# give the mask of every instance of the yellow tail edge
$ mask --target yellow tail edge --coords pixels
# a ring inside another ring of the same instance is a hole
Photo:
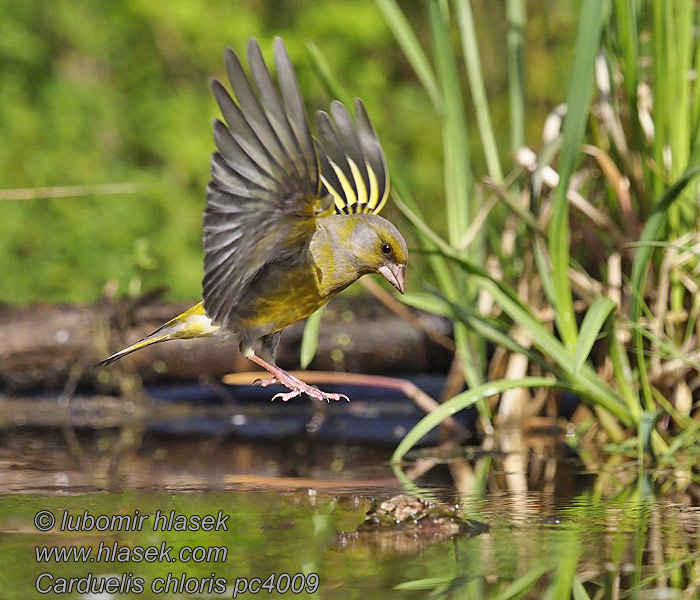
[[[199,303],[172,319],[144,338],[112,355],[97,364],[96,367],[108,365],[137,350],[156,343],[179,338],[185,339],[210,336],[218,332],[218,327],[212,325],[203,308],[203,302]]]
[[[159,330],[152,334],[125,348],[119,351],[100,362],[95,365],[97,367],[106,366],[116,361],[133,352],[150,345],[170,339],[170,333],[162,333],[158,336]]]

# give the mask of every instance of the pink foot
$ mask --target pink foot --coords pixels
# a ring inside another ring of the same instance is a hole
[[[350,401],[349,397],[343,394],[331,393],[325,392],[313,386],[308,386],[301,389],[296,388],[289,392],[285,393],[279,393],[272,397],[272,401],[278,398],[285,402],[304,393],[311,397],[322,401],[324,400],[328,402],[332,400],[338,401],[343,400]]]
[[[290,390],[290,392],[284,393],[279,393],[273,396],[272,401],[278,398],[285,402],[302,394],[306,394],[311,397],[321,401],[331,402],[330,400],[338,401],[342,400],[351,401],[346,395],[342,394],[324,392],[319,389],[304,382],[288,373],[284,372],[284,375],[280,374],[279,378],[279,382]]]
[[[253,383],[264,387],[277,383],[281,384],[288,388],[290,391],[286,393],[279,393],[272,397],[273,401],[278,398],[285,402],[302,394],[306,394],[315,399],[328,402],[332,400],[337,401],[344,400],[351,401],[346,395],[342,394],[324,392],[315,387],[308,384],[278,367],[253,354],[249,359],[261,366],[271,373],[275,377],[268,379],[258,379]]]

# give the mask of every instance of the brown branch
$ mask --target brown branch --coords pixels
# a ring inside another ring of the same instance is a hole
[[[0,190],[0,200],[6,200],[10,201],[55,198],[74,197],[96,195],[131,194],[136,193],[141,190],[139,184],[133,182],[123,183],[84,185],[28,188],[8,189]]]
[[[290,371],[292,375],[310,384],[335,384],[360,385],[394,390],[402,393],[413,401],[416,405],[427,413],[433,412],[440,406],[436,401],[410,381],[404,379],[375,375],[352,373],[317,371]],[[232,385],[251,385],[260,378],[260,371],[235,373],[224,376],[223,382]],[[461,436],[467,436],[468,432],[456,421],[452,417],[448,417],[443,423],[445,427],[454,433]]]

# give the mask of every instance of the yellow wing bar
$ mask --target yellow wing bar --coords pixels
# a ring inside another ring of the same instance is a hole
[[[383,152],[375,131],[372,126],[362,103],[359,99],[355,101],[356,127],[344,105],[336,100],[331,105],[330,117],[327,113],[320,111],[316,114],[320,138],[319,147],[319,155],[321,167],[321,180],[327,191],[334,199],[336,214],[379,213],[385,204],[390,190],[389,176]]]

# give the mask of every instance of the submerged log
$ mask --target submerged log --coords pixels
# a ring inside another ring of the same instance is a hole
[[[235,344],[223,343],[213,338],[160,343],[138,351],[109,367],[94,367],[98,361],[145,336],[192,304],[186,303],[158,303],[143,305],[102,303],[90,306],[37,305],[23,308],[0,306],[0,392],[13,394],[78,387],[102,391],[115,390],[121,375],[135,373],[146,383],[218,378],[228,373],[254,370],[254,365],[240,355]],[[424,330],[414,327],[370,298],[337,298],[326,313],[321,328],[317,355],[310,369],[392,374],[447,371],[451,354],[432,342]],[[288,327],[283,334],[278,353],[278,365],[289,369],[297,368],[304,322]],[[421,315],[426,327],[449,332],[446,322],[429,315]]]

